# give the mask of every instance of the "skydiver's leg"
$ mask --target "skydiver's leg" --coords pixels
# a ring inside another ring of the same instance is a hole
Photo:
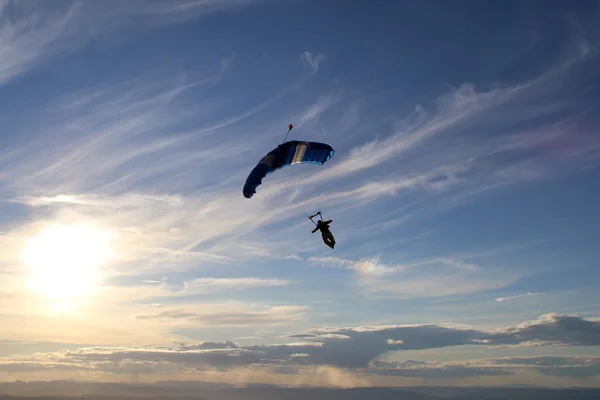
[[[322,231],[322,238],[323,242],[328,246],[331,247],[331,246],[328,241],[328,239],[325,232]]]
[[[334,241],[333,236],[330,231],[329,233],[328,231],[322,233],[322,236],[324,243],[333,249],[335,245],[335,239]]]

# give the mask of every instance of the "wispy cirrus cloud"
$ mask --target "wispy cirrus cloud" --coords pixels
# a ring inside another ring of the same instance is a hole
[[[231,306],[224,304],[204,304],[200,307],[196,307],[189,305],[182,308],[170,308],[152,313],[138,314],[137,318],[143,320],[153,320],[167,322],[171,321],[176,322],[179,327],[197,327],[201,326],[226,327],[263,326],[269,326],[286,325],[297,320],[302,317],[306,307],[296,306],[291,306],[239,307]]]
[[[195,18],[234,7],[250,4],[254,0],[199,1],[187,0],[176,0],[167,4],[159,1],[142,1],[136,0],[124,3],[110,0],[106,1],[103,7],[99,7],[94,3],[67,1],[50,5],[44,4],[34,9],[24,1],[7,0],[0,3],[0,76],[0,84],[4,84],[14,78],[38,66],[46,60],[54,56],[75,51],[86,45],[93,37],[106,33],[135,22],[147,26],[171,24],[187,19]]]
[[[540,293],[534,293],[528,292],[528,293],[517,295],[505,297],[499,297],[494,300],[497,302],[502,302],[512,300],[514,300],[527,297],[537,296],[541,296],[544,294]]]
[[[0,61],[0,84],[4,84],[14,78],[38,65],[43,60],[61,49],[60,42],[63,37],[69,33],[70,26],[81,9],[81,4],[74,3],[57,11],[39,14],[31,11],[21,2],[8,0],[0,3]]]
[[[320,115],[325,112],[337,103],[340,99],[342,95],[327,95],[321,97],[313,104],[301,115],[297,124],[295,124],[295,128],[297,129],[310,122],[318,119]]]
[[[224,289],[231,288],[269,287],[290,285],[290,281],[279,279],[246,278],[200,278],[185,282],[186,289],[217,288],[222,288]]]
[[[516,184],[534,181],[584,170],[597,164],[600,149],[586,121],[591,115],[591,108],[584,106],[581,112],[566,118],[561,117],[559,97],[563,94],[556,82],[570,82],[570,72],[593,62],[588,55],[578,55],[546,73],[519,84],[486,90],[478,90],[472,85],[466,84],[438,98],[432,107],[417,106],[413,113],[397,123],[396,132],[384,138],[337,152],[326,168],[302,175],[291,183],[269,176],[274,182],[259,188],[258,196],[269,199],[291,190],[307,190],[335,181],[340,191],[319,196],[320,206],[341,207],[347,204],[346,199],[354,199],[355,206],[348,205],[349,216],[369,202],[407,200],[403,221],[416,214],[436,215],[434,207],[443,211]],[[536,113],[530,113],[525,117],[519,113],[513,120],[511,111],[532,107],[537,92],[549,107],[536,107]],[[542,127],[515,128],[541,119],[547,120]],[[367,170],[377,169],[377,178],[366,178]],[[554,149],[559,142],[570,143],[557,153]],[[402,159],[402,173],[398,173],[398,157]],[[500,123],[490,126],[488,121],[497,119]]]
[[[482,268],[470,261],[442,257],[396,265],[388,265],[381,263],[377,257],[356,261],[331,257],[311,257],[307,261],[319,265],[346,269],[354,272],[354,280],[353,285],[369,297],[378,298],[402,298],[439,297],[472,293],[505,287],[522,277],[514,271],[509,271],[505,269]]]
[[[522,102],[538,89],[537,81],[479,93],[469,84],[437,99],[438,110],[430,117],[422,106],[400,124],[401,130],[382,141],[351,148],[347,156],[339,150],[327,169],[308,172],[291,182],[278,175],[271,176],[259,190],[260,203],[239,198],[239,189],[232,177],[222,181],[219,176],[198,173],[217,170],[234,159],[239,166],[256,163],[256,158],[248,155],[248,143],[243,141],[218,143],[206,136],[215,130],[235,131],[234,125],[209,123],[192,131],[182,127],[179,133],[166,138],[146,134],[153,130],[183,122],[181,111],[174,113],[179,99],[213,81],[197,86],[179,81],[172,87],[154,87],[154,96],[147,98],[148,88],[139,93],[132,89],[80,121],[72,122],[73,132],[64,138],[67,146],[58,157],[54,151],[43,167],[44,153],[19,167],[21,173],[7,175],[20,190],[28,187],[45,188],[56,196],[89,196],[88,191],[100,192],[105,204],[124,204],[131,195],[128,191],[157,190],[164,193],[187,192],[185,196],[177,195],[179,203],[170,204],[171,215],[158,217],[159,208],[149,209],[141,204],[159,199],[164,195],[140,195],[140,204],[122,206],[119,219],[148,232],[167,225],[172,229],[170,238],[155,246],[175,252],[210,246],[217,238],[233,233],[227,244],[220,244],[214,248],[223,255],[231,248],[241,248],[237,239],[247,241],[249,233],[275,222],[282,222],[313,206],[312,195],[320,192],[328,182],[378,166],[411,149],[427,138],[467,124],[474,124],[486,113],[502,112],[508,102]],[[445,194],[444,201],[450,203],[526,179],[538,179],[537,169],[546,167],[546,162],[505,165],[500,156],[495,163],[493,155],[504,148],[492,143],[439,153],[433,146],[430,157],[407,158],[402,174],[384,171],[379,179],[349,182],[340,181],[341,186],[317,197],[321,207],[347,207],[350,214],[367,202],[403,198],[412,203],[406,215],[427,205],[427,199]],[[506,137],[506,151],[514,151],[517,147],[531,152],[533,132],[526,131]],[[305,121],[313,120],[336,103],[337,96],[323,96],[304,112]],[[288,192],[290,187],[297,191],[309,188],[299,199],[287,198],[278,194]],[[566,156],[565,163],[582,160],[581,153]],[[100,207],[89,207],[84,211],[105,214]],[[213,229],[203,229],[208,218],[213,220]],[[236,178],[242,181],[247,172],[240,170]],[[54,212],[60,212],[60,203],[53,202]],[[178,179],[165,179],[170,173],[177,173]],[[581,146],[592,155],[594,146]],[[415,203],[409,196],[418,195],[423,197]],[[28,204],[40,204],[29,195]],[[84,137],[70,144],[68,138]],[[227,221],[214,216],[228,215]],[[95,164],[93,171],[85,166]],[[283,252],[289,254],[295,252],[291,249]],[[202,140],[201,149],[195,146]]]
[[[235,49],[231,54],[231,55],[227,57],[223,57],[221,60],[221,70],[225,71],[226,70],[230,68],[235,59],[236,54]]]
[[[274,288],[286,286],[293,284],[291,280],[250,277],[236,278],[238,277],[223,278],[205,277],[186,280],[179,284],[170,283],[166,277],[161,280],[143,280],[142,283],[152,284],[156,286],[147,290],[139,290],[138,300],[147,302],[150,298],[158,301],[162,298],[169,299],[171,302],[178,298],[198,295],[219,293],[225,289],[231,292],[262,288]]]
[[[320,64],[326,61],[327,60],[327,56],[328,55],[320,53],[322,54],[313,55],[313,53],[308,51],[305,51],[301,56],[302,60],[304,60],[311,68],[314,73],[318,72],[319,70]]]

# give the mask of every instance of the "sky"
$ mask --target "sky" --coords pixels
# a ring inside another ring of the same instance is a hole
[[[65,379],[140,382],[173,380],[348,387],[379,385],[496,385],[529,384],[553,386],[600,386],[600,248],[596,245],[600,232],[600,3],[593,1],[514,1],[202,0],[56,1],[1,0],[0,13],[0,381]],[[294,165],[267,176],[251,200],[241,195],[245,179],[260,159],[284,140],[289,122],[295,125],[288,139],[331,144],[336,154],[323,165]],[[321,210],[338,242],[334,250],[324,244],[307,216]]]

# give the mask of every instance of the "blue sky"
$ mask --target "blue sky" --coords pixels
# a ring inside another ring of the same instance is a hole
[[[600,382],[598,271],[600,127],[600,8],[592,1],[553,2],[311,1],[225,0],[184,1],[0,1],[0,147],[0,379],[184,380],[303,383],[340,386],[437,384],[523,384],[595,386]],[[329,143],[337,153],[324,166],[294,165],[266,177],[252,199],[242,197],[243,181],[261,157],[282,141],[288,124],[295,124],[289,139]],[[319,210],[330,220],[338,244],[334,251],[324,245],[306,216]]]

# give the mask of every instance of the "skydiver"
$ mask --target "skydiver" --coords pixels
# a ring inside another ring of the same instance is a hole
[[[325,244],[334,249],[334,247],[336,243],[334,238],[332,234],[329,229],[329,225],[333,222],[330,220],[326,221],[318,220],[316,226],[314,230],[312,230],[312,233],[314,233],[318,230],[320,230],[322,234],[322,238]]]

